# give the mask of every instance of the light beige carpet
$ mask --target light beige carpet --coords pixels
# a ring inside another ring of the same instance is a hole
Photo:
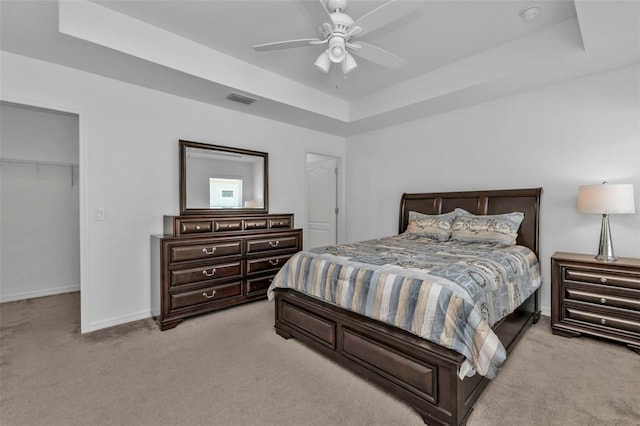
[[[284,340],[273,332],[273,304],[263,301],[237,307],[185,321],[173,330],[161,332],[150,319],[84,335],[79,334],[79,294],[73,293],[36,299],[1,304],[0,425],[5,426],[44,425],[420,425],[423,421],[411,408],[306,347],[294,339]],[[467,425],[640,425],[640,356],[622,346],[588,338],[568,339],[550,334],[548,318],[529,330],[497,379],[492,382],[476,404]]]

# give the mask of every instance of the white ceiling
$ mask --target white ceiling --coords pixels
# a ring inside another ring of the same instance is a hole
[[[117,1],[113,0],[29,1],[1,0],[1,50],[46,60],[194,99],[330,133],[347,136],[467,106],[583,76],[640,62],[640,1],[555,0],[551,1],[517,0],[424,0],[417,11],[361,39],[390,51],[406,60],[399,70],[390,70],[357,57],[359,66],[345,78],[337,66],[326,75],[316,70],[312,64],[325,47],[313,46],[267,52],[254,52],[252,45],[290,39],[318,37],[316,28],[324,21],[311,15],[299,0],[207,0]],[[387,1],[383,0],[350,0],[346,12],[355,19]],[[233,91],[260,99],[250,106],[230,102],[225,97]],[[538,18],[528,21],[521,18],[520,11],[534,4],[541,7]]]

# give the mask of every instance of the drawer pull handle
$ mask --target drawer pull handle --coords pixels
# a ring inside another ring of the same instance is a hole
[[[215,297],[216,291],[214,290],[213,289],[210,296],[205,292],[202,293],[202,294],[205,298],[210,299]]]
[[[600,302],[603,304],[606,304],[607,300],[606,298],[600,298]]]
[[[212,268],[211,273],[209,273],[205,270],[202,271],[203,275],[208,276],[206,277],[211,277],[215,274],[216,270],[215,268]]]
[[[196,229],[199,230],[201,229],[200,225],[196,225]]]
[[[606,325],[607,322],[605,318],[602,318],[600,321],[602,325]]]
[[[211,255],[215,253],[216,249],[216,247],[212,247],[210,251],[207,250],[207,248],[203,248],[202,251],[207,255]]]
[[[605,277],[601,277],[600,280],[600,282],[605,283],[607,282],[607,278]]]
[[[279,264],[279,259],[274,259],[276,260],[269,260],[269,263],[273,266],[275,266]]]
[[[274,241],[276,242],[270,241],[269,240],[269,245],[272,247],[277,247],[279,243],[279,240]]]

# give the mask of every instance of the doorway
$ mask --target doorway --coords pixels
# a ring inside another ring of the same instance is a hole
[[[306,161],[307,191],[307,249],[317,247],[338,243],[339,203],[339,169],[340,163],[338,157],[321,154],[308,153]]]
[[[4,101],[0,103],[1,112],[0,179],[0,223],[0,301],[4,302],[78,291],[80,290],[80,252],[79,129],[79,114]]]

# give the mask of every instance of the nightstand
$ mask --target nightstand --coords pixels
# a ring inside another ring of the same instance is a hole
[[[571,337],[586,335],[602,338],[625,344],[640,354],[640,259],[622,258],[610,263],[599,261],[590,255],[556,252],[551,259],[552,313],[551,321],[553,334]]]

